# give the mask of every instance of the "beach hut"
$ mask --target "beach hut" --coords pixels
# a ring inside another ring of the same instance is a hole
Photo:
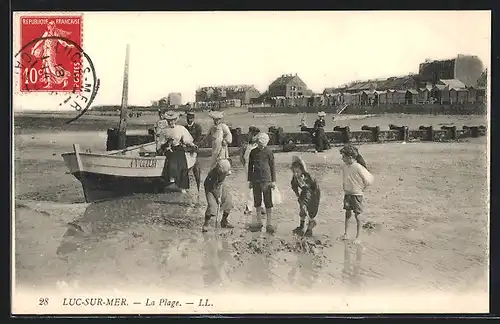
[[[437,84],[432,88],[430,92],[431,94],[431,98],[435,98],[437,102],[442,104],[445,103],[449,103],[449,91],[447,86]]]
[[[418,93],[418,102],[423,103],[429,102],[430,100],[430,90],[427,88],[419,88]]]
[[[387,102],[387,91],[374,91],[374,96],[375,104],[386,104]]]
[[[462,103],[467,102],[467,96],[468,92],[467,89],[461,88],[451,88],[449,92],[450,99],[450,103]]]
[[[467,102],[472,103],[474,103],[476,101],[477,93],[477,89],[473,86],[469,87],[467,87]]]
[[[406,95],[406,91],[402,90],[395,90],[393,94],[393,102],[397,104],[401,104],[405,103]]]
[[[390,89],[386,91],[386,99],[388,104],[393,104],[394,102],[394,94],[395,90]]]
[[[375,96],[374,95],[374,91],[370,90],[364,90],[360,92],[360,101],[361,105],[371,105],[373,102]]]
[[[416,90],[412,89],[407,89],[405,93],[405,103],[408,104],[413,104],[417,102],[418,100],[418,93]]]

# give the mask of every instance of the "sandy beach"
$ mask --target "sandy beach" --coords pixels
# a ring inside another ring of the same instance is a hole
[[[83,288],[140,289],[162,287],[186,293],[214,291],[219,292],[340,292],[348,294],[388,291],[435,291],[458,294],[479,291],[488,300],[488,199],[486,137],[447,143],[394,143],[361,145],[360,149],[375,177],[375,183],[366,193],[366,211],[363,217],[368,224],[362,232],[362,245],[336,240],[343,232],[344,217],[340,181],[341,158],[336,147],[324,153],[301,153],[322,189],[322,200],[314,237],[306,240],[295,238],[290,231],[298,225],[298,205],[289,184],[291,177],[289,169],[293,153],[276,153],[277,184],[284,196],[284,203],[276,208],[275,214],[278,230],[274,237],[264,233],[248,233],[243,228],[251,219],[243,214],[246,174],[237,160],[228,182],[238,203],[230,219],[236,225],[234,230],[214,229],[205,235],[200,232],[205,206],[204,193],[193,188],[186,194],[139,195],[107,202],[85,204],[80,183],[66,170],[60,153],[70,151],[73,142],[97,152],[105,149],[106,129],[117,124],[116,117],[86,116],[74,125],[62,125],[61,118],[25,116],[15,117],[15,271],[17,287],[40,289],[67,286]],[[363,125],[409,125],[412,129],[422,125],[470,125],[488,125],[485,116],[380,115],[341,119],[336,122],[358,130]],[[297,128],[302,115],[272,116],[235,113],[227,117],[228,122],[245,130],[251,125],[266,127],[278,124],[288,131]],[[131,129],[145,132],[154,119],[153,115],[131,122]],[[208,160],[200,159],[203,177],[207,174]],[[199,118],[205,126],[209,119],[201,113]],[[306,117],[312,125],[314,113]],[[354,236],[354,220],[350,232]]]

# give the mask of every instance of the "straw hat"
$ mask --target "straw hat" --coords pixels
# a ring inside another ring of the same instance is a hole
[[[318,117],[325,117],[326,115],[326,113],[322,111],[318,112],[317,116],[318,114]]]
[[[177,112],[173,111],[167,111],[165,114],[165,119],[168,120],[174,120],[179,118],[179,114]]]
[[[223,112],[221,111],[211,111],[210,110],[209,115],[212,119],[222,119],[223,117]]]
[[[194,116],[195,115],[194,111],[188,110],[190,111],[187,111],[186,115],[189,116]]]
[[[301,166],[304,172],[307,171],[306,163],[298,156],[294,155],[293,157],[292,155],[292,167],[296,166]]]

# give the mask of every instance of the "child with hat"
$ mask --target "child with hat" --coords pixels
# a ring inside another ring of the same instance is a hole
[[[272,215],[273,202],[272,199],[272,191],[275,187],[276,177],[276,173],[273,153],[267,146],[270,139],[268,134],[260,132],[256,136],[257,147],[250,152],[248,162],[248,174],[249,188],[253,189],[254,202],[254,206],[256,209],[256,213],[250,226],[250,231],[260,231],[263,225],[262,224],[261,215],[262,211],[261,206],[263,200],[266,210],[267,219],[266,228],[266,232],[271,234],[275,232],[275,226],[273,226]]]
[[[250,153],[253,149],[257,147],[255,136],[260,133],[260,129],[254,126],[250,126],[249,129],[247,142],[242,148],[240,154],[240,161],[243,165],[246,170],[248,167],[248,162]],[[248,197],[245,208],[244,214],[247,215],[252,213],[253,209],[254,201],[253,194],[253,190],[249,188],[247,196]],[[261,204],[261,213],[264,214],[265,210]]]
[[[321,196],[320,189],[316,181],[307,171],[305,162],[299,156],[293,156],[291,168],[293,174],[291,182],[291,186],[298,199],[300,223],[298,227],[293,230],[293,234],[308,236],[312,236],[313,232],[312,231],[316,224],[315,218],[319,209],[320,197]],[[305,221],[308,216],[309,219],[306,231],[304,232]]]
[[[209,222],[212,217],[217,217],[218,212],[222,210],[221,228],[233,228],[234,226],[229,223],[227,219],[232,208],[232,197],[228,188],[225,183],[225,180],[231,168],[230,162],[227,159],[217,160],[216,166],[208,173],[204,182],[204,186],[207,203],[207,208],[205,214],[205,221],[202,228],[202,232],[206,232],[209,225]]]

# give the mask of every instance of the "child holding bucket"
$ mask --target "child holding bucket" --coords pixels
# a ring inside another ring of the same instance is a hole
[[[256,211],[253,217],[250,227],[250,231],[260,231],[262,228],[261,214],[262,210],[261,206],[263,200],[265,205],[267,219],[266,226],[266,232],[271,234],[275,232],[275,227],[273,224],[272,216],[273,202],[272,196],[273,196],[272,190],[275,188],[276,174],[273,152],[267,146],[270,139],[268,134],[260,132],[255,137],[258,146],[250,152],[248,162],[248,176],[249,188],[253,188],[254,204]]]

